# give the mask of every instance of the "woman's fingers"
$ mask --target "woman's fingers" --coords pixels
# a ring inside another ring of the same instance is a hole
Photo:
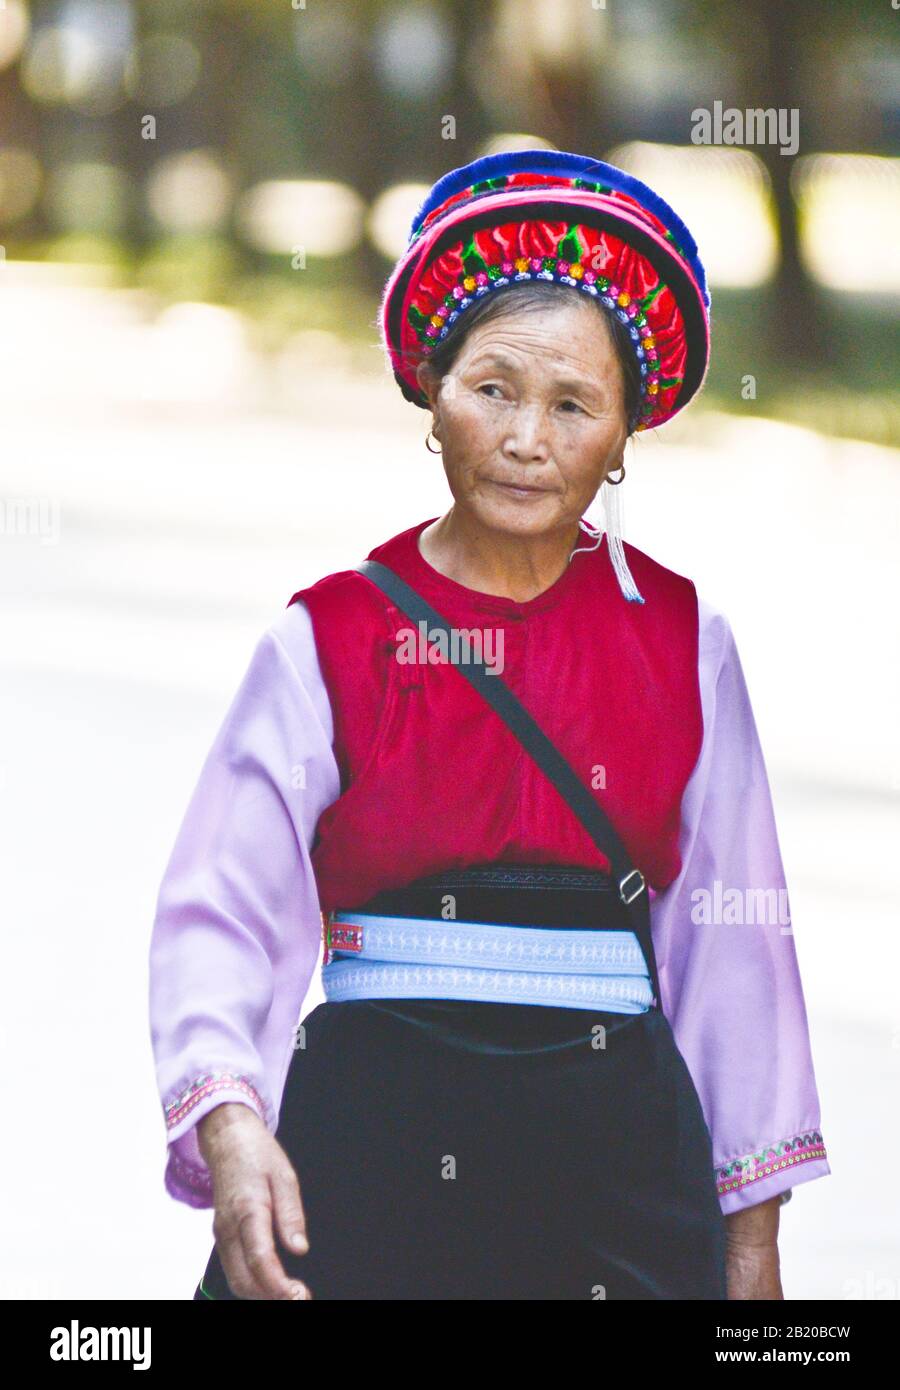
[[[256,1287],[245,1262],[240,1237],[236,1234],[230,1238],[218,1237],[216,1242],[220,1260],[231,1292],[239,1299],[254,1297],[250,1290]]]
[[[287,1276],[274,1245],[269,1184],[264,1179],[253,1183],[250,1191],[217,1209],[213,1225],[213,1231],[223,1269],[232,1292],[240,1299],[277,1300],[309,1299],[311,1295],[303,1282]]]
[[[297,1175],[292,1165],[285,1155],[283,1162],[276,1163],[270,1176],[270,1181],[276,1229],[282,1244],[295,1255],[303,1255],[308,1252],[309,1244],[305,1218]]]
[[[243,1259],[256,1290],[250,1297],[273,1300],[291,1299],[308,1296],[308,1292],[300,1281],[290,1279],[284,1270],[275,1248],[271,1208],[266,1204],[256,1204],[240,1217],[238,1229]]]

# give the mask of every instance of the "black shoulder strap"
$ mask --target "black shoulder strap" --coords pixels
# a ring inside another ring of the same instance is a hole
[[[602,808],[568,762],[502,679],[487,669],[484,662],[477,660],[468,640],[464,638],[467,650],[463,661],[453,664],[505,722],[573,811],[610,863],[620,896],[646,956],[656,1003],[661,998],[650,927],[649,906],[644,877],[633,865],[621,840]],[[376,561],[366,559],[356,568],[368,578],[416,623],[426,621],[430,628],[451,635],[453,628],[420,594],[390,568]]]

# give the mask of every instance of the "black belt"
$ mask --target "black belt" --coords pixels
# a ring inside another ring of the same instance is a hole
[[[633,930],[631,920],[611,877],[601,872],[566,866],[522,864],[485,864],[441,871],[400,887],[383,890],[356,910],[366,913],[439,919],[446,916],[446,898],[453,897],[453,917],[459,920],[524,926],[581,929]]]

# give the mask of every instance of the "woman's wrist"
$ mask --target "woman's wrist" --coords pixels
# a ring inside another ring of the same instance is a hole
[[[745,1248],[766,1248],[777,1244],[780,1216],[781,1196],[775,1197],[729,1214],[725,1216],[727,1238],[729,1245],[739,1245]]]
[[[197,1126],[198,1146],[205,1160],[207,1156],[207,1151],[212,1149],[223,1132],[248,1123],[255,1124],[263,1123],[256,1111],[242,1102],[224,1101],[217,1105],[199,1120]]]

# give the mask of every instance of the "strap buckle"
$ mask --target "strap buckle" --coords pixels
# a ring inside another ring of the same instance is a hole
[[[633,869],[620,881],[619,888],[619,894],[622,902],[628,905],[638,897],[645,887],[645,881],[641,872],[637,869]],[[637,877],[638,885],[630,895],[626,895],[625,885],[633,878]]]
[[[331,912],[327,916],[323,913],[324,943],[324,964],[330,964],[336,951],[357,954],[363,952],[363,925],[335,921],[335,913]]]

